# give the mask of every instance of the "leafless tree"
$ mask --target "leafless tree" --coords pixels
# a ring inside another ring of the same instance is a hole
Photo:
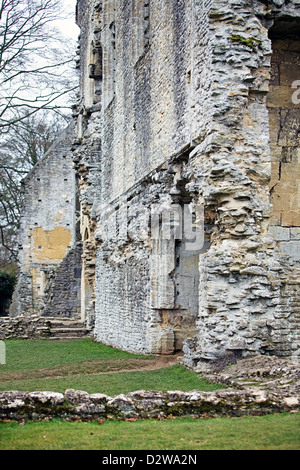
[[[48,116],[44,113],[40,112],[33,116],[28,116],[12,127],[6,137],[2,142],[0,150],[0,261],[12,261],[16,260],[18,252],[18,232],[20,224],[20,212],[22,204],[21,181],[34,166],[44,155],[58,136],[62,129],[64,122],[59,117],[55,117],[50,121]]]
[[[56,21],[60,18],[63,10],[60,0],[0,0],[0,133],[8,132],[10,127],[24,118],[34,114],[41,109],[59,112],[69,106],[62,99],[78,86],[72,79],[75,75],[70,72],[70,67],[74,63],[75,45],[65,41],[54,26]]]
[[[0,258],[4,256],[15,259],[17,251],[16,235],[19,226],[20,210],[20,181],[42,156],[52,143],[62,125],[61,118],[68,120],[69,116],[67,112],[74,101],[72,94],[77,88],[77,79],[75,71],[75,63],[76,43],[62,38],[55,26],[58,19],[63,19],[64,10],[60,0],[0,0]]]

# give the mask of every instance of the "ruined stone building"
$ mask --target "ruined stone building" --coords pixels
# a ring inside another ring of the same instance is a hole
[[[193,367],[231,352],[241,357],[256,353],[288,357],[299,362],[300,278],[300,165],[299,161],[300,113],[300,0],[77,0],[76,21],[80,28],[78,66],[80,81],[80,98],[74,109],[74,125],[24,181],[25,202],[21,236],[20,278],[16,294],[17,314],[80,319],[97,341],[133,352],[170,354],[183,349],[185,364]]]
[[[28,318],[37,313],[47,316],[56,315],[58,311],[64,310],[64,317],[72,317],[77,315],[80,302],[81,261],[81,245],[77,244],[76,229],[76,205],[75,174],[70,147],[74,137],[74,126],[71,124],[22,182],[23,188],[23,203],[24,209],[21,219],[19,260],[20,258],[20,271],[17,289],[11,310],[11,315],[18,316],[25,314]]]

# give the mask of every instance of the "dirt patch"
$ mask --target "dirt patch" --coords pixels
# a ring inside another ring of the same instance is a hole
[[[154,370],[168,367],[177,364],[177,359],[180,355],[173,355],[171,356],[158,356],[152,359],[144,358],[138,358],[106,359],[80,362],[63,365],[58,367],[44,368],[19,372],[14,372],[1,374],[1,382],[16,380],[41,379],[39,378],[58,378],[68,376],[101,374],[140,371]]]

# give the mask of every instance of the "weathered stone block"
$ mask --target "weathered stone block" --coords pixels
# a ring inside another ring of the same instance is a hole
[[[296,261],[300,261],[300,241],[292,240],[288,242],[284,242],[280,243],[280,247],[281,251],[289,255],[292,259]]]

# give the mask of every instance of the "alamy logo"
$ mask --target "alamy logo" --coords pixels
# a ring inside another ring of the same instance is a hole
[[[300,80],[297,80],[292,83],[292,88],[297,90],[292,94],[292,100],[293,104],[297,105],[300,104]]]
[[[97,236],[106,242],[111,241],[132,239],[136,241],[141,241],[149,239],[154,240],[180,240],[184,242],[186,250],[201,250],[204,245],[204,210],[202,204],[186,204],[182,205],[178,204],[153,204],[149,207],[139,203],[129,206],[126,200],[114,207],[110,205],[102,206],[98,207],[97,213],[99,217]]]

